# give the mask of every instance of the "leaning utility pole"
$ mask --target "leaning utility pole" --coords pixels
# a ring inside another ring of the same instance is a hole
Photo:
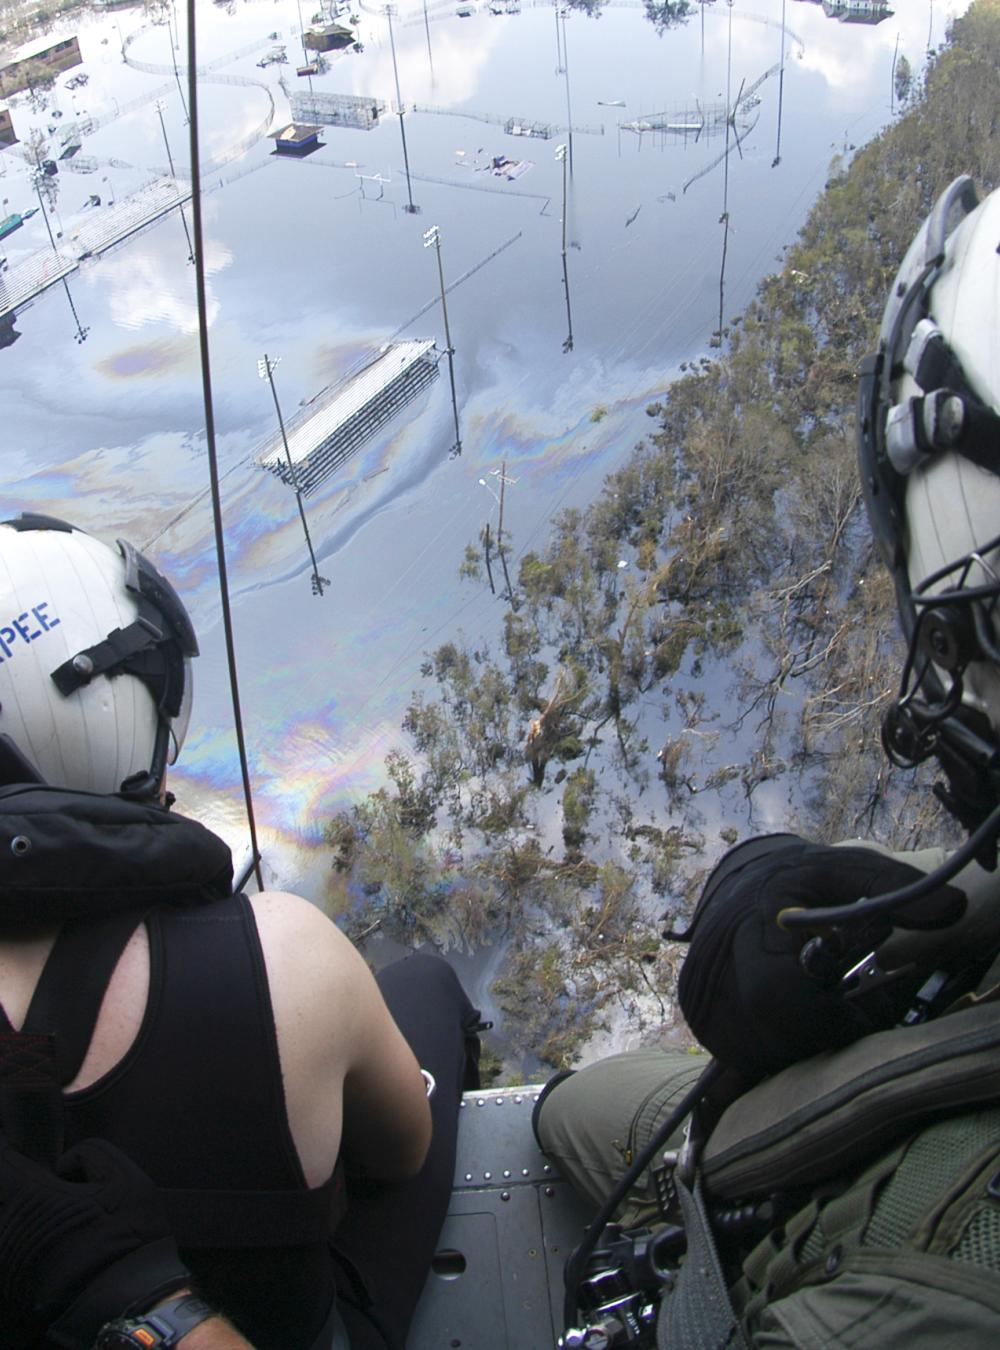
[[[451,340],[446,300],[446,291],[441,253],[441,239],[439,226],[433,226],[423,234],[424,248],[434,247],[436,251],[447,355],[449,367],[449,373],[455,432],[455,444],[452,454],[461,455],[462,446],[457,402],[453,360],[454,350]]]
[[[299,512],[312,565],[311,585],[313,594],[322,596],[324,585],[329,586],[330,580],[320,575],[308,527],[300,488],[294,463],[291,456],[272,372],[281,358],[271,361],[265,353],[264,359],[258,362],[258,376],[269,381],[287,462],[293,483]]]

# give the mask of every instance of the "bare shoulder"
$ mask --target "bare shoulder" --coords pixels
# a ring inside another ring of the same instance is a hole
[[[368,979],[367,966],[353,945],[332,920],[308,900],[291,892],[269,891],[250,897],[272,990],[272,998],[290,998],[296,1003],[321,1001],[325,1004],[342,1004],[357,996],[357,986]]]
[[[331,1172],[340,1146],[343,1083],[357,1056],[361,1035],[357,1009],[361,991],[371,979],[365,963],[348,939],[320,909],[294,893],[271,891],[250,897],[265,962],[290,1126],[308,1184],[319,1185]]]
[[[310,1185],[328,1176],[339,1147],[341,1130],[352,1154],[373,1176],[412,1176],[423,1162],[430,1134],[430,1117],[418,1064],[388,1009],[364,958],[332,921],[308,901],[288,892],[267,892],[251,898],[267,970],[290,1125]]]
[[[262,938],[279,946],[290,942],[297,950],[300,943],[317,942],[327,950],[338,948],[352,953],[356,950],[336,924],[315,905],[298,894],[282,891],[266,891],[248,897]]]

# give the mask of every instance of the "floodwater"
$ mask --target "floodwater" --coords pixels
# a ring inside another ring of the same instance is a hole
[[[916,72],[964,1],[905,4],[878,26],[839,24],[808,0],[720,0],[659,36],[639,4],[610,2],[597,18],[541,4],[495,15],[481,2],[463,19],[451,4],[400,1],[391,32],[381,6],[358,6],[360,52],[331,53],[325,74],[300,79],[299,4],[198,5],[199,114],[212,386],[241,699],[259,825],[272,881],[301,886],[305,855],[330,813],[377,784],[424,654],[459,631],[478,639],[493,633],[503,602],[457,577],[464,547],[497,512],[498,469],[506,465],[505,518],[514,557],[543,543],[548,520],[563,507],[584,504],[650,426],[645,410],[685,362],[707,353],[720,308],[720,268],[728,218],[723,317],[737,314],[803,220],[836,154],[850,154],[892,117],[892,61],[902,52]],[[188,259],[189,212],[173,214],[40,297],[18,316],[19,341],[0,354],[4,471],[0,510],[42,510],[148,549],[181,588],[202,639],[191,732],[172,786],[238,848],[246,839],[226,669],[207,478],[194,275]],[[95,119],[75,161],[62,161],[52,227],[68,234],[91,211],[88,195],[121,199],[170,165],[188,173],[184,17],[168,6],[156,26],[138,8],[79,17],[54,33],[78,32],[88,85],[68,92],[62,75],[47,107],[33,110],[23,95],[10,103],[18,136]],[[439,226],[464,453],[449,458],[454,432],[447,371],[304,504],[326,594],[317,597],[294,494],[253,464],[253,453],[275,430],[274,406],[256,365],[267,354],[286,416],[394,336],[444,338],[435,255],[422,236]],[[315,92],[372,96],[387,106],[375,130],[325,127],[320,151],[300,161],[276,157],[265,129],[288,121],[288,96],[311,84]],[[700,135],[629,130],[622,124],[729,106],[759,80],[754,108],[740,107],[726,160],[724,129]],[[36,202],[26,165],[16,148],[0,153],[2,215]],[[12,263],[48,243],[41,214],[0,245]],[[510,117],[554,125],[551,139],[507,136]],[[489,172],[494,156],[531,163],[512,180]],[[395,99],[398,74],[410,177],[406,177]],[[257,65],[280,42],[288,64]]]

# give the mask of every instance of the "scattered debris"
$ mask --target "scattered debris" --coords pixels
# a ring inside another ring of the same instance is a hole
[[[492,156],[487,165],[482,166],[495,176],[512,182],[534,167],[534,162],[525,160],[516,160],[502,154]]]

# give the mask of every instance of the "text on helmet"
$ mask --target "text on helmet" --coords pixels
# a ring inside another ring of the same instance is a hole
[[[25,643],[29,643],[61,623],[59,617],[51,617],[46,613],[50,602],[43,602],[15,618],[10,619],[8,623],[0,628],[0,663],[10,658],[13,654],[15,645],[19,639]],[[31,630],[28,625],[32,616],[39,627]]]

